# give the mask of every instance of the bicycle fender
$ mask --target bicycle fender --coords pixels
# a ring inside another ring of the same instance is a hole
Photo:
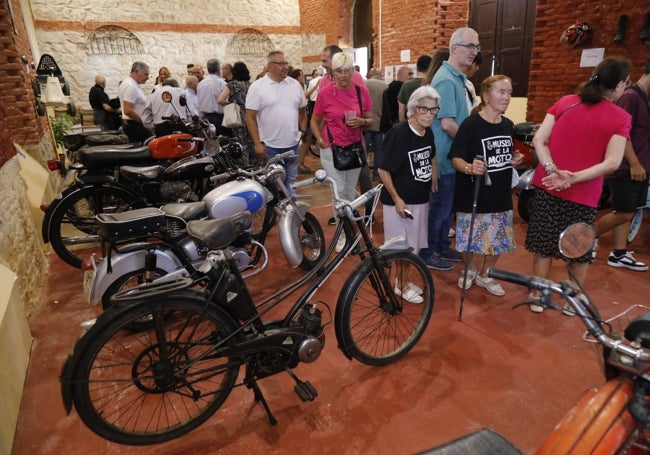
[[[300,217],[292,205],[282,212],[278,227],[281,248],[288,263],[293,268],[299,266],[303,259],[303,251],[300,243],[299,232],[301,224],[301,219],[307,212],[310,206],[308,203],[301,201],[296,201],[296,205],[301,216]]]
[[[167,274],[160,278],[168,279],[189,276],[189,272],[185,268],[180,260],[172,250],[166,245],[146,243],[130,245],[131,251],[123,253],[117,253],[113,252],[110,259],[112,272],[108,273],[108,262],[105,257],[97,262],[95,276],[91,286],[88,298],[89,303],[94,306],[101,303],[103,296],[109,287],[122,276],[134,270],[144,268],[146,257],[149,251],[153,251],[156,256],[156,268],[164,270]]]

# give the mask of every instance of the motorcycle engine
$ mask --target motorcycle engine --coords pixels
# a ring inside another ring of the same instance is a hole
[[[325,339],[322,327],[322,312],[314,305],[304,307],[299,318],[299,322],[303,327],[308,336],[299,342],[297,348],[297,354],[300,361],[306,363],[310,363],[316,360],[320,355],[324,346]]]
[[[165,182],[160,185],[160,194],[163,200],[177,202],[195,202],[199,201],[199,197],[193,190],[190,184],[184,181],[174,181],[170,182]]]
[[[245,248],[236,248],[232,247],[230,249],[232,257],[236,264],[239,271],[243,271],[249,266],[250,262],[250,256]]]

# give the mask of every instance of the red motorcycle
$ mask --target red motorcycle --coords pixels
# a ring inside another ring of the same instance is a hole
[[[575,315],[579,317],[587,328],[583,339],[601,345],[606,366],[605,371],[607,383],[598,389],[589,390],[573,409],[569,411],[538,450],[537,455],[584,454],[617,454],[638,455],[650,453],[650,306],[634,305],[624,312],[608,320],[603,320],[594,304],[575,276],[571,275],[572,279],[558,283],[531,275],[525,275],[492,268],[487,275],[493,278],[524,286],[541,292],[542,303],[546,308],[567,311],[567,308],[554,305],[550,298],[551,294],[556,294],[566,301]],[[485,429],[424,453],[437,455],[472,454],[522,454],[510,442],[491,430]],[[560,250],[567,259],[578,258],[589,252],[593,246],[595,235],[593,229],[585,224],[575,224],[566,229],[560,239]],[[619,333],[612,330],[617,322],[630,318],[640,310],[642,314],[633,318]],[[527,300],[520,305],[529,305]],[[569,274],[572,269],[568,263]]]

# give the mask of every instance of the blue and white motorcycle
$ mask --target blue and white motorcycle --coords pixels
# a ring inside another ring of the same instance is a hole
[[[249,277],[262,271],[268,263],[268,253],[265,243],[271,228],[277,224],[281,249],[289,265],[310,271],[325,254],[326,244],[322,228],[316,217],[308,211],[310,205],[292,195],[284,183],[285,169],[277,162],[288,157],[282,154],[262,168],[250,171],[238,169],[236,180],[223,176],[230,181],[210,191],[199,203],[169,204],[159,208],[147,208],[121,213],[97,215],[97,220],[102,236],[111,246],[107,256],[95,263],[92,258],[84,263],[84,289],[90,304],[102,303],[105,308],[110,306],[110,297],[119,290],[146,282],[184,277],[199,278],[202,274],[199,270],[207,252],[198,247],[186,233],[186,224],[191,220],[208,218],[231,219],[232,226],[252,219],[252,223],[228,248],[244,277]],[[317,176],[295,184],[294,189],[325,180],[325,171],[318,171]]]

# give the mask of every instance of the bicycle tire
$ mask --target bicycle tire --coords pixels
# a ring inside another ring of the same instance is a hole
[[[146,205],[130,192],[120,187],[108,185],[90,185],[71,192],[54,208],[49,225],[49,239],[53,250],[63,261],[76,268],[80,268],[83,260],[100,251],[100,239],[98,234],[95,216],[100,213],[115,213],[142,207]]]
[[[357,267],[346,281],[339,296],[335,318],[335,328],[341,348],[362,363],[374,366],[386,365],[399,359],[405,355],[414,347],[425,331],[432,313],[434,302],[434,283],[426,264],[414,253],[407,251],[387,251],[381,253],[380,262],[389,279],[390,287],[386,290],[380,281],[378,272],[374,267],[371,258],[367,258]],[[412,283],[422,290],[422,303],[411,303],[394,291],[403,282]],[[394,295],[399,306],[394,307],[390,302],[388,293]]]
[[[108,322],[97,329],[93,327],[85,336],[93,337],[81,354],[72,378],[72,396],[79,418],[94,432],[105,439],[122,444],[135,445],[157,444],[177,438],[195,429],[216,412],[226,400],[235,384],[240,367],[239,363],[210,352],[215,343],[236,330],[236,324],[223,311],[193,294],[176,293],[172,295],[148,300],[120,311]],[[154,314],[152,328],[135,333],[128,327],[148,314]],[[156,332],[164,335],[165,343],[157,337]],[[160,354],[166,350],[168,355]]]
[[[303,259],[299,266],[303,270],[307,271],[311,270],[320,262],[324,255],[326,250],[326,242],[322,228],[317,218],[312,213],[308,212],[305,215],[305,219],[299,228],[299,238],[303,253]]]

